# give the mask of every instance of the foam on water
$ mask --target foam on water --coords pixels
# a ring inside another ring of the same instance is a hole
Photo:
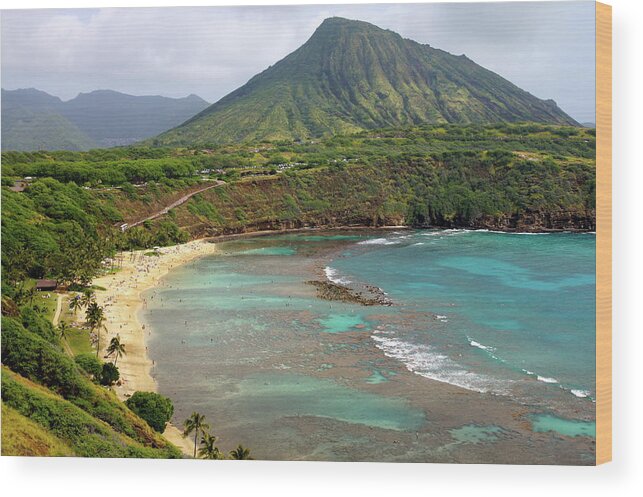
[[[373,238],[375,239],[370,239],[359,242],[358,241],[358,245],[396,245],[401,243],[400,240],[392,240],[385,238]]]
[[[575,389],[571,389],[570,392],[575,396],[581,398],[585,398],[589,397],[590,393],[589,391],[585,390]]]
[[[482,393],[490,392],[500,394],[507,394],[505,382],[480,374],[474,373],[465,369],[446,355],[439,353],[432,347],[428,345],[410,343],[393,337],[382,336],[377,333],[370,336],[376,342],[376,347],[383,351],[386,356],[400,360],[406,367],[410,371],[421,376],[470,390]]]
[[[492,352],[496,350],[494,347],[486,346],[482,344],[471,339],[469,339],[469,342],[472,347],[475,347],[480,349],[486,351]]]
[[[352,281],[345,277],[339,275],[339,271],[331,267],[328,266],[324,268],[325,277],[332,283],[345,286],[345,285],[349,285]]]
[[[550,384],[558,383],[558,380],[554,378],[539,376],[541,375],[537,375],[537,380],[542,382],[545,383],[552,383]]]
[[[278,256],[293,255],[297,252],[294,248],[290,247],[261,247],[263,248],[250,249],[234,253],[237,255],[255,255]]]
[[[555,378],[543,376],[523,368],[522,370],[527,376],[533,377],[537,380],[544,383],[554,384],[558,384],[560,382]]]

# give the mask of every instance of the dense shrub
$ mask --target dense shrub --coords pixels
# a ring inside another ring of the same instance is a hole
[[[100,378],[100,383],[105,386],[109,386],[113,384],[120,379],[120,375],[119,370],[114,364],[110,363],[105,363],[102,367]]]
[[[135,392],[125,403],[129,408],[143,419],[156,431],[162,433],[165,429],[167,422],[169,422],[173,414],[174,410],[173,404],[169,398],[153,392]]]
[[[57,343],[57,337],[52,323],[44,316],[31,307],[29,306],[24,306],[21,310],[21,318],[23,326],[30,331],[38,335],[50,343]]]
[[[88,395],[90,391],[90,384],[88,379],[84,378],[73,361],[66,356],[53,345],[38,335],[27,330],[15,319],[2,317],[2,339],[1,350],[3,364],[25,377],[37,382],[66,397],[82,397]]]
[[[93,354],[78,354],[74,359],[77,365],[84,371],[88,374],[96,381],[100,379],[103,366],[102,362]]]

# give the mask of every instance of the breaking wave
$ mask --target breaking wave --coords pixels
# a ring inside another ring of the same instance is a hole
[[[398,240],[392,240],[385,238],[376,238],[374,239],[370,239],[359,242],[358,241],[358,245],[393,245],[398,244],[401,242]]]
[[[342,285],[349,285],[352,281],[345,277],[339,275],[339,271],[334,268],[328,266],[324,268],[324,272],[327,279],[331,282],[335,284]]]
[[[470,390],[485,393],[508,394],[507,390],[503,382],[487,376],[468,371],[447,356],[436,351],[430,345],[418,345],[403,341],[397,338],[374,333],[371,337],[375,342],[376,347],[383,351],[386,356],[400,360],[409,371],[424,377]]]

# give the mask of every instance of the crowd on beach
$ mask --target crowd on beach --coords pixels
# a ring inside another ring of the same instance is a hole
[[[131,252],[122,263],[121,271],[98,279],[95,283],[107,289],[97,293],[97,299],[104,309],[106,327],[100,338],[101,351],[117,334],[128,349],[128,354],[118,363],[122,373],[123,397],[137,389],[136,383],[142,381],[149,385],[152,381],[148,370],[154,365],[147,356],[147,348],[145,344],[145,332],[149,337],[150,331],[136,319],[139,308],[147,309],[149,299],[141,297],[144,291],[159,284],[162,277],[173,268],[184,264],[201,255],[212,253],[216,250],[215,245],[204,241],[194,241],[186,244],[156,249],[153,253],[142,251]],[[155,292],[148,298],[153,300]],[[93,339],[98,342],[98,335]]]

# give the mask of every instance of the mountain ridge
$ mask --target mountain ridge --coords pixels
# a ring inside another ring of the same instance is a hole
[[[136,96],[112,90],[103,89],[79,94],[75,97],[65,101],[36,88],[24,88],[13,90],[2,89],[2,150],[85,150],[92,148],[125,145],[153,136],[184,121],[210,104],[194,94],[179,98],[173,98],[156,95]]]
[[[183,145],[193,143],[222,143],[268,139],[302,139],[383,127],[429,123],[484,123],[530,121],[558,124],[579,125],[576,121],[562,111],[553,100],[541,100],[464,56],[454,56],[442,50],[404,38],[395,32],[383,29],[366,22],[335,17],[326,19],[303,45],[263,71],[252,77],[248,82],[175,128],[160,135],[149,142],[158,145]]]

